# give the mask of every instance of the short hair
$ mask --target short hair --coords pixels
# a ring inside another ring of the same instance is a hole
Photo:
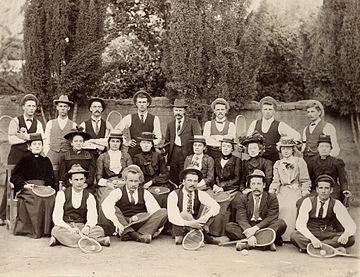
[[[127,177],[129,173],[136,174],[140,175],[139,176],[139,180],[141,184],[142,183],[144,182],[144,175],[136,170],[131,168],[130,169],[124,170],[122,174],[122,176],[126,181],[127,179]]]

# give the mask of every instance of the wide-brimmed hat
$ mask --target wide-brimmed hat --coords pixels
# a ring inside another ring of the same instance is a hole
[[[42,134],[40,133],[31,133],[29,134],[29,138],[28,142],[37,141],[42,141],[43,139]]]
[[[89,172],[88,171],[82,168],[80,164],[73,164],[71,168],[65,175],[68,179],[73,174],[80,173],[84,173],[86,176]]]
[[[313,107],[318,107],[321,111],[321,117],[324,117],[325,113],[324,108],[321,102],[317,100],[308,100],[306,104],[306,109]]]
[[[189,141],[192,142],[198,142],[203,143],[206,147],[206,140],[204,136],[200,135],[194,135],[194,137]]]
[[[227,111],[228,110],[230,109],[230,106],[228,102],[223,98],[218,98],[214,100],[211,104],[211,108],[214,112],[215,106],[216,104],[220,104],[225,105]]]
[[[286,137],[282,137],[277,144],[277,149],[280,150],[280,147],[292,147],[297,145],[293,138]]]
[[[321,134],[320,136],[319,134],[318,143],[319,144],[323,142],[329,143],[332,147],[331,136],[329,135]]]
[[[78,126],[75,128],[71,129],[71,131],[64,136],[65,139],[70,140],[75,136],[78,135],[82,136],[84,139],[84,141],[89,140],[91,137],[91,135],[83,131],[84,129],[82,127]]]
[[[254,143],[263,144],[263,141],[264,139],[262,135],[256,131],[254,131],[252,135],[248,136],[247,136],[240,141],[240,144],[244,146],[246,146],[251,143]]]
[[[112,138],[116,138],[123,139],[123,134],[120,130],[116,129],[112,129],[114,130],[111,130],[109,135],[109,139]]]
[[[273,97],[269,96],[267,96],[263,97],[259,102],[261,108],[264,104],[266,104],[273,105],[276,110],[278,103]]]
[[[194,174],[198,176],[198,181],[199,181],[203,179],[203,175],[201,171],[197,169],[192,167],[189,167],[185,169],[180,172],[179,176],[179,180],[182,181],[188,173]]]
[[[22,107],[27,101],[34,101],[36,102],[36,106],[40,105],[39,104],[39,101],[37,97],[35,95],[31,94],[27,94],[21,99],[20,103]]]
[[[143,183],[144,181],[144,175],[140,167],[136,165],[132,164],[134,165],[130,165],[123,170],[122,173],[122,177],[125,178],[125,177],[128,173],[129,171],[133,171],[139,174],[140,176],[140,183]]]
[[[247,176],[247,181],[249,182],[250,179],[254,177],[259,177],[263,179],[264,181],[265,177],[265,173],[262,171],[258,169],[255,169],[252,173]]]
[[[316,184],[318,184],[320,182],[327,182],[331,184],[331,186],[334,186],[335,185],[335,181],[331,176],[326,174],[321,174],[323,175],[320,175],[316,178],[315,183]]]
[[[155,133],[154,135],[152,132],[142,132],[140,137],[137,137],[138,140],[143,141],[152,141],[156,139]]]
[[[146,97],[144,98],[147,98],[150,106],[152,102],[152,98],[149,93],[148,93],[144,90],[142,89],[138,91],[134,94],[133,99],[134,104],[136,104],[136,100],[139,95],[142,95]]]
[[[224,142],[233,144],[237,144],[236,143],[233,137],[231,136],[230,136],[226,135],[228,136],[223,136],[223,138],[219,141],[220,143]]]
[[[93,102],[100,102],[104,111],[106,109],[106,105],[103,99],[98,97],[94,97],[90,98],[88,105],[89,110]]]
[[[57,105],[59,103],[64,103],[69,105],[73,105],[73,102],[69,100],[68,96],[66,95],[61,95],[60,94],[59,99],[57,99],[53,100],[54,104]]]
[[[175,100],[172,106],[175,107],[180,108],[184,108],[188,107],[188,105],[185,100],[186,99],[175,99]]]

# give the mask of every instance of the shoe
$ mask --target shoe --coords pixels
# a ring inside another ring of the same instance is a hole
[[[274,242],[276,246],[283,246],[284,244],[284,242],[281,237],[277,239],[276,238],[275,242]]]
[[[102,246],[109,247],[110,245],[110,237],[108,236],[100,238],[97,239],[97,240]]]
[[[248,249],[248,244],[244,242],[240,241],[237,241],[236,245],[236,249],[237,251],[241,251],[245,249]]]
[[[299,252],[302,253],[307,253],[307,250],[305,249],[299,248]]]
[[[276,250],[276,245],[273,243],[269,246],[269,250],[272,251],[276,251],[277,249]]]
[[[136,241],[143,243],[150,243],[152,239],[152,236],[149,234],[142,234],[144,235],[140,235],[140,238]]]
[[[4,219],[0,219],[0,226],[5,226],[6,224]]]
[[[59,244],[55,237],[51,236],[50,238],[49,245],[50,247],[57,246],[55,245]]]
[[[184,236],[175,236],[175,244],[178,245],[182,244],[182,242],[184,238]]]
[[[212,238],[212,242],[210,243],[218,245],[222,243],[228,242],[230,241],[228,237],[226,236],[214,237],[216,236],[211,236]]]

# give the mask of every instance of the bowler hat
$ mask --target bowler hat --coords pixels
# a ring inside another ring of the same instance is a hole
[[[259,177],[263,179],[263,180],[265,179],[265,175],[264,172],[258,169],[255,169],[252,173],[247,176],[247,181],[249,182],[250,179],[254,177]]]
[[[102,99],[98,97],[94,97],[90,98],[88,106],[89,110],[93,102],[100,102],[104,111],[106,109],[106,105],[103,99]]]
[[[138,91],[134,94],[133,99],[134,104],[136,104],[136,101],[139,96],[143,96],[148,99],[149,104],[150,106],[152,102],[152,98],[149,93],[148,93],[144,90],[142,89]]]
[[[156,136],[151,132],[142,132],[140,137],[138,137],[138,140],[143,141],[152,141],[156,139]]]
[[[266,96],[264,97],[259,101],[260,105],[261,108],[264,104],[273,105],[276,110],[278,103],[273,97],[269,96]]]
[[[29,134],[29,138],[28,142],[37,141],[42,141],[43,139],[42,134],[40,133],[31,133]]]
[[[204,136],[200,135],[194,135],[193,139],[189,140],[194,143],[194,142],[198,142],[203,143],[206,147],[206,140]]]
[[[73,175],[72,174],[80,173],[84,173],[86,176],[89,172],[88,171],[82,168],[80,164],[73,164],[71,168],[65,175],[68,179],[69,178]]]
[[[189,174],[194,174],[198,176],[198,180],[199,182],[202,178],[203,180],[203,175],[201,171],[197,169],[192,167],[189,167],[185,169],[180,172],[179,177],[180,181],[182,181],[188,173]]]
[[[254,131],[252,135],[248,136],[245,137],[240,143],[241,145],[246,146],[251,143],[258,143],[263,144],[263,136],[259,133],[256,131]]]
[[[111,130],[109,135],[109,139],[112,138],[116,138],[123,139],[123,135],[121,131],[117,129],[112,129],[114,130]]]
[[[220,104],[225,105],[227,111],[228,110],[230,109],[230,106],[228,102],[223,98],[218,98],[214,100],[211,104],[211,108],[214,112],[215,106],[216,104]]]
[[[74,137],[74,136],[79,135],[83,137],[84,141],[89,140],[91,137],[91,135],[83,131],[83,128],[79,126],[76,126],[76,128],[71,129],[71,131],[64,136],[65,139],[70,140]]]
[[[53,100],[54,104],[57,105],[59,103],[64,103],[69,105],[73,105],[73,102],[69,100],[68,96],[66,95],[61,95],[60,94],[59,99],[57,99]]]
[[[175,99],[175,100],[172,106],[174,107],[183,108],[189,107],[188,106],[186,103],[185,99]]]
[[[35,95],[31,94],[26,94],[21,100],[20,104],[21,104],[22,107],[27,101],[35,101],[37,106],[39,105],[39,101],[37,97]]]
[[[318,144],[319,144],[323,142],[329,143],[332,147],[331,136],[329,135],[321,134],[319,135]]]
[[[326,174],[321,174],[323,175],[319,175],[316,179],[315,182],[316,186],[319,182],[327,182],[331,184],[331,186],[334,186],[335,185],[335,181],[334,180],[331,176]]]

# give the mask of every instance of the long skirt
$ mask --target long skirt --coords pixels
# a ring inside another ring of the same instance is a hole
[[[297,211],[296,204],[297,200],[301,198],[301,190],[298,188],[294,188],[287,186],[280,186],[279,192],[277,196],[279,203],[279,218],[283,219],[287,225],[287,229],[281,238],[285,241],[290,241],[290,234],[295,230],[295,226]]]
[[[30,190],[25,189],[17,195],[18,201],[18,212],[17,217],[15,222],[14,233],[16,235],[23,235],[28,236],[34,238],[38,238],[46,236],[50,236],[53,225],[52,220],[52,213],[54,208],[55,200],[55,195],[48,197],[40,197],[36,195]]]

